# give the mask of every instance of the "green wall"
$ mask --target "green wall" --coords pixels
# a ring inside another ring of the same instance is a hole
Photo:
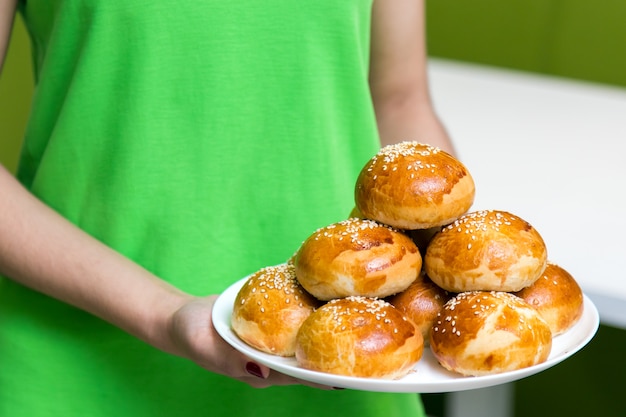
[[[626,1],[622,0],[464,0],[429,0],[427,4],[429,51],[432,56],[442,57],[536,72],[622,86],[626,86]]]
[[[11,41],[3,70],[0,76],[0,162],[12,171],[15,169],[25,125],[30,105],[30,99],[33,90],[32,73],[30,69],[30,52],[27,35],[21,19],[16,19]]]

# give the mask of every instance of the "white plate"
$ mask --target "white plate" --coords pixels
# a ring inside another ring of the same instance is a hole
[[[213,312],[213,323],[218,333],[233,347],[250,358],[275,370],[296,378],[334,387],[341,387],[367,391],[429,393],[460,391],[487,387],[514,381],[530,376],[553,366],[568,358],[585,346],[595,334],[599,325],[599,315],[595,306],[588,297],[584,295],[584,309],[582,317],[569,331],[554,338],[551,353],[546,362],[527,368],[499,374],[475,377],[466,377],[446,370],[439,364],[428,348],[424,349],[424,354],[411,373],[398,380],[373,379],[341,376],[307,370],[299,367],[294,358],[285,358],[264,353],[244,343],[231,329],[231,317],[234,299],[247,277],[232,285],[221,294],[215,304]]]

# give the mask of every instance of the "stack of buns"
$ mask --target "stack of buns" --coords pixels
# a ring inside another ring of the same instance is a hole
[[[283,266],[264,269],[252,275],[237,296],[233,306],[232,329],[241,339],[253,347],[275,355],[294,356],[299,366],[316,371],[367,378],[397,379],[409,373],[420,359],[426,345],[444,368],[465,375],[487,375],[531,366],[547,360],[553,337],[570,329],[582,315],[582,293],[573,278],[561,268],[548,262],[546,246],[538,231],[520,217],[501,210],[470,211],[475,195],[474,181],[466,167],[451,155],[437,148],[415,142],[404,142],[382,148],[363,168],[355,184],[355,207],[349,219],[322,227],[309,236]]]

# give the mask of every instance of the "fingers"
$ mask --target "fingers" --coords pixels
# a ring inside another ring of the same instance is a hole
[[[305,385],[313,388],[325,390],[330,390],[339,389],[329,386],[315,383],[295,378],[270,369],[253,361],[248,361],[245,366],[246,372],[254,379],[246,378],[245,382],[255,387],[261,387],[279,385]]]
[[[278,386],[289,385],[304,385],[318,389],[329,390],[334,388],[328,386],[299,379],[290,376],[274,370],[247,357],[233,348],[222,339],[220,352],[221,352],[220,358],[224,360],[221,366],[225,373],[250,385],[257,388],[263,388],[276,385]]]
[[[176,316],[171,322],[171,328],[169,332],[173,340],[173,344],[178,347],[179,355],[188,358],[208,371],[228,376],[243,382],[255,388],[263,388],[275,385],[292,385],[299,384],[321,389],[328,390],[333,388],[327,386],[297,379],[273,370],[247,357],[235,349],[222,338],[214,328],[210,319],[215,296],[195,299],[176,312]]]
[[[264,372],[260,365],[259,365],[254,362],[247,362],[245,368],[246,372],[249,374],[258,378],[265,379],[267,378],[269,373],[269,369],[266,369],[266,372]]]

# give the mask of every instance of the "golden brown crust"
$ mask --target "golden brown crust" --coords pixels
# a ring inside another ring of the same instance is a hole
[[[477,290],[518,291],[536,281],[544,270],[547,263],[547,248],[541,236],[533,226],[519,217],[504,211],[492,210],[484,210],[465,214],[435,235],[428,245],[424,259],[424,267],[427,274],[437,285],[451,292],[459,292]]]
[[[448,224],[469,209],[473,203],[475,192],[475,187],[473,179],[466,167],[454,157],[438,148],[415,142],[404,142],[382,148],[362,169],[355,185],[355,204],[364,217],[405,230],[429,228]]]
[[[329,300],[349,296],[384,297],[404,290],[415,280],[422,266],[422,259],[418,249],[410,238],[400,231],[370,220],[351,218],[319,229],[303,242],[294,259],[297,278],[303,287],[311,294],[321,300]]]
[[[235,298],[231,320],[232,329],[244,342],[261,351],[279,356],[295,356],[295,340],[297,332],[302,323],[314,310],[321,303],[302,289],[295,277],[295,269],[293,265],[285,264],[276,266],[264,268],[251,275],[242,287]]]
[[[570,329],[580,318],[583,312],[583,292],[571,274],[558,265],[548,262],[546,269],[538,280],[531,285],[514,294],[528,302],[532,307],[536,308],[549,325],[553,335],[559,335]]]
[[[425,343],[429,344],[429,332],[439,313],[447,301],[454,295],[444,290],[432,282],[423,271],[422,271],[416,280],[405,290],[386,299],[391,304],[399,310],[415,324],[422,334],[424,338]]]
[[[382,300],[362,297],[348,297],[330,301],[315,311],[303,324],[297,336],[296,357],[299,366],[311,370],[339,375],[369,378],[396,379],[408,374],[421,357],[423,352],[423,338],[411,321],[407,319],[394,307]]]
[[[446,303],[430,332],[430,349],[441,365],[446,369],[465,375],[479,376],[500,373],[529,367],[547,361],[552,345],[552,336],[549,326],[537,311],[520,298],[505,292],[495,292],[474,291],[459,294]]]

